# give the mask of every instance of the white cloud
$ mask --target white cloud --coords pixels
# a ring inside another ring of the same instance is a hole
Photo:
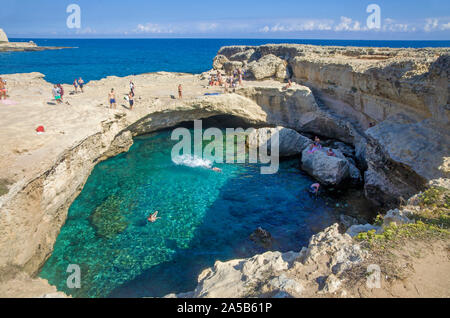
[[[340,23],[334,27],[334,30],[337,31],[359,31],[366,30],[366,28],[361,29],[361,25],[359,21],[353,21],[352,19],[347,17],[341,16]]]
[[[285,21],[277,23],[271,27],[267,25],[259,29],[259,32],[267,33],[268,32],[290,32],[313,31],[317,31],[332,30],[333,20],[287,20]]]
[[[438,27],[439,20],[435,18],[428,18],[430,19],[426,19],[426,24],[424,28],[424,29],[426,32],[430,32],[434,30]]]
[[[443,30],[449,30],[450,28],[450,22],[449,22],[445,24],[441,24],[440,29]]]
[[[383,31],[392,32],[412,32],[416,30],[415,27],[413,27],[408,24],[404,23],[399,23],[395,20],[390,18],[386,18],[383,23],[382,25],[382,29]]]
[[[169,26],[162,26],[158,24],[157,24],[148,23],[144,25],[143,24],[139,24],[135,30],[135,32],[140,33],[149,33],[153,34],[170,33],[174,33],[174,30]]]
[[[89,27],[82,29],[77,29],[76,34],[84,35],[85,34],[93,34],[98,33],[95,30]]]

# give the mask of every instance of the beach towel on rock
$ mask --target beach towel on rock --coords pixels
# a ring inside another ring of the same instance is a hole
[[[8,105],[15,105],[18,103],[12,100],[7,99],[5,100],[1,100],[3,104]]]

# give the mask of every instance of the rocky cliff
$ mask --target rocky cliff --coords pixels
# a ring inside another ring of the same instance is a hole
[[[222,91],[207,87],[207,74],[195,75],[160,73],[123,78],[111,77],[87,84],[84,94],[65,94],[65,104],[57,105],[49,101],[52,86],[43,80],[43,75],[35,73],[1,76],[7,80],[8,95],[17,105],[0,107],[0,137],[2,149],[0,156],[0,279],[42,284],[31,279],[50,255],[56,238],[66,219],[68,208],[82,188],[94,166],[102,160],[128,150],[134,136],[173,126],[185,121],[220,115],[231,115],[241,118],[251,125],[288,128],[290,137],[297,131],[335,139],[344,142],[341,150],[353,153],[344,159],[364,172],[366,196],[379,205],[393,205],[417,192],[431,179],[448,177],[449,165],[448,49],[405,50],[358,48],[328,48],[294,45],[269,45],[258,47],[230,47],[221,49],[213,67],[231,72],[238,67],[246,68],[249,81],[233,93],[210,97],[203,94]],[[130,80],[137,86],[136,107],[130,112],[123,101],[117,110],[110,110],[106,102],[107,93],[113,86],[125,94]],[[180,101],[170,97],[177,92],[175,83],[182,83],[186,97]],[[280,81],[290,77],[300,83],[286,89]],[[292,261],[285,261],[280,253],[268,257],[284,261],[280,266],[290,268]],[[34,129],[39,125],[45,125],[46,133],[38,136]],[[278,284],[299,287],[286,279],[278,278]],[[333,237],[350,244],[347,237],[341,237],[332,229]],[[65,91],[69,93],[72,87],[65,85]],[[20,273],[13,278],[7,273]],[[214,277],[213,272],[203,277]],[[52,294],[50,286],[45,293]],[[368,122],[376,124],[369,128]]]
[[[425,183],[433,179],[449,176],[448,158],[450,151],[450,132],[448,128],[450,116],[449,74],[450,68],[450,48],[411,49],[322,47],[305,45],[282,45],[246,46],[223,47],[213,62],[215,68],[231,72],[239,68],[243,69],[247,78],[257,80],[272,79],[282,81],[290,79],[310,88],[317,104],[314,110],[301,107],[288,92],[282,92],[242,89],[238,92],[253,99],[264,108],[284,108],[283,118],[275,118],[278,124],[350,143],[356,147],[359,166],[365,170],[365,188],[367,197],[379,205],[397,205],[400,197],[408,198],[422,188]],[[292,105],[298,111],[292,113]]]
[[[3,30],[4,29],[0,29],[0,43],[5,42],[9,42],[8,38],[6,34]]]

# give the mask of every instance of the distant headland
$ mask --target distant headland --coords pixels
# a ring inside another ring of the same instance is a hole
[[[32,51],[36,51],[53,50],[64,49],[69,47],[40,47],[35,43],[33,41],[25,42],[9,42],[9,40],[6,34],[3,30],[4,29],[0,29],[0,52],[9,52]]]

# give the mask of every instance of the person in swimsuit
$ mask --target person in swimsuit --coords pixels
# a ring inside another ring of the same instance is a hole
[[[83,90],[84,82],[82,78],[80,77],[78,81],[79,86],[82,93],[84,92]]]
[[[150,215],[147,220],[152,223],[157,222],[155,221],[161,218],[156,216],[159,214],[158,213],[158,211],[156,211],[156,212]]]
[[[114,89],[111,89],[111,91],[108,96],[109,97],[110,107],[111,108],[113,108],[113,104],[115,109],[116,107],[116,99],[114,91]]]
[[[133,109],[134,101],[134,94],[131,90],[128,96],[128,97],[130,108],[131,111]]]
[[[7,98],[6,95],[7,90],[6,89],[6,83],[0,76],[0,100],[2,99],[2,95],[6,101]]]
[[[319,149],[322,149],[321,141],[319,137],[316,136],[314,141],[314,145]]]
[[[131,80],[130,83],[130,90],[132,95],[134,96],[135,95],[134,90],[135,86],[133,82]]]
[[[330,147],[327,151],[327,155],[329,156],[336,157],[336,155],[332,149]]]
[[[52,92],[56,102],[61,103],[62,103],[61,99],[60,90],[57,85],[54,85],[54,89],[53,87]]]
[[[319,192],[320,186],[320,184],[318,183],[314,183],[316,184],[312,184],[310,187],[310,191],[311,193],[316,195],[317,196]]]
[[[78,93],[78,82],[76,78],[73,83],[73,85],[75,89],[75,93]]]
[[[284,90],[286,90],[291,87],[292,87],[292,82],[289,78],[288,84],[284,87]]]
[[[183,88],[182,90],[182,85],[180,84],[179,83],[178,90],[179,99],[182,99],[182,92]]]
[[[222,172],[222,170],[220,168],[214,167],[210,169],[216,172]]]
[[[63,102],[64,90],[61,84],[57,84],[57,86],[59,90],[61,102]]]

